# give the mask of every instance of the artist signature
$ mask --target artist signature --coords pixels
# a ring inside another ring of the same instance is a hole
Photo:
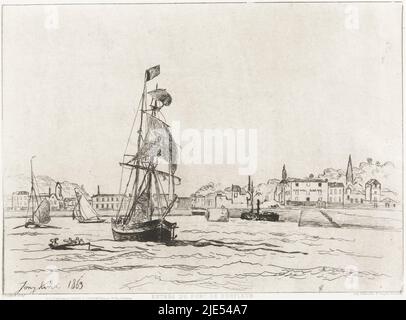
[[[22,294],[33,294],[37,293],[41,291],[59,289],[60,285],[51,281],[43,281],[38,285],[31,285],[28,281],[24,281],[21,286],[16,292],[17,295]]]
[[[42,291],[46,291],[58,289],[61,289],[61,285],[59,281],[47,280],[49,281],[43,281],[38,285],[33,285],[26,281],[22,282],[21,285],[15,294],[18,295],[30,294],[34,294],[38,293]],[[68,281],[65,287],[70,290],[80,290],[84,287],[83,278],[82,274],[79,278],[73,278]]]

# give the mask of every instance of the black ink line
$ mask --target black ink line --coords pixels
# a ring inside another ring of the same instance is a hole
[[[299,1],[295,2],[291,1],[259,2],[253,2],[245,1],[243,2],[189,2],[133,3],[43,3],[21,4],[2,4],[1,7],[1,87],[2,94],[1,99],[1,118],[3,121],[3,113],[4,107],[3,100],[4,90],[3,92],[4,84],[3,82],[4,66],[3,62],[4,58],[4,46],[3,42],[4,28],[4,20],[3,7],[8,6],[61,6],[108,5],[184,5],[189,4],[193,5],[220,4],[307,4],[350,4],[348,3],[359,4],[367,3],[376,4],[401,4],[401,73],[402,77],[401,81],[402,87],[401,94],[402,108],[402,192],[404,190],[404,143],[403,134],[404,130],[403,109],[404,104],[403,77],[403,1],[308,1]],[[4,293],[4,282],[5,278],[4,263],[4,241],[5,237],[4,214],[4,202],[3,205],[3,219],[2,254],[2,294],[5,296],[14,296],[14,294]],[[405,239],[404,230],[404,194],[402,193],[402,217],[403,223],[402,227],[403,243],[403,251],[402,270],[404,278],[404,243]],[[286,293],[281,291],[273,292],[245,292],[250,294],[277,293]],[[384,291],[360,291],[365,294],[379,294]],[[318,293],[349,293],[347,291],[326,292],[322,291]],[[385,291],[388,294],[398,294],[400,291]],[[293,293],[315,293],[315,291],[290,292]],[[2,186],[4,191],[4,172],[2,172]],[[190,292],[175,292],[172,294],[190,294]],[[112,294],[110,291],[105,293],[96,293],[100,295]],[[216,294],[229,294],[234,292],[219,292]],[[148,294],[163,294],[160,292],[148,292]],[[51,295],[66,295],[66,293],[54,293]],[[85,295],[94,295],[94,293],[81,293]],[[203,292],[200,294],[207,294],[207,292]],[[126,294],[122,293],[114,293],[117,294]],[[3,147],[3,138],[2,145]]]
[[[4,133],[3,120],[4,86],[4,41],[3,42],[4,34],[4,6],[2,3],[1,8],[1,115],[2,127],[1,131],[2,135],[1,147],[2,153],[2,161],[3,159],[3,154],[4,146],[3,141]],[[4,296],[5,284],[5,270],[4,266],[5,256],[5,225],[4,221],[5,209],[5,203],[3,203],[2,225],[2,284],[2,293]],[[2,170],[2,190],[4,195],[4,170]]]
[[[402,4],[402,1],[364,1],[359,1],[211,1],[203,2],[205,1],[193,2],[140,2],[136,3],[132,2],[120,2],[114,3],[104,2],[82,3],[77,3],[73,2],[69,3],[36,3],[14,4],[5,4],[2,6],[73,6],[83,6],[106,5],[125,5],[129,6],[136,5],[142,6],[143,5],[207,5],[240,4],[245,4],[243,5],[252,4],[351,4],[361,4],[365,3],[378,4]]]
[[[402,115],[402,134],[401,132],[402,140],[402,239],[403,237],[402,246],[402,280],[404,283],[404,276],[405,276],[404,272],[405,246],[405,235],[404,228],[405,224],[404,215],[404,135],[403,137],[404,131],[404,83],[403,76],[404,78],[403,56],[404,52],[403,51],[403,27],[404,29],[403,16],[404,12],[403,1],[401,7],[401,89],[401,93]]]

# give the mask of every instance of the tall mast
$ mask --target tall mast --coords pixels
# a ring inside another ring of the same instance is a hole
[[[172,181],[171,176],[172,176],[171,173],[171,161],[169,161],[168,168],[168,174],[169,172],[168,181],[168,201],[171,201],[172,200],[171,189],[171,179]],[[171,153],[171,148],[169,147],[170,148],[170,152],[168,153]],[[169,156],[170,158],[170,155]]]
[[[81,212],[81,208],[80,203],[81,197],[84,195],[79,195],[79,197],[77,196],[78,203],[77,204],[78,208],[78,212],[81,217],[83,217]]]
[[[159,183],[155,169],[151,172],[153,173],[155,189],[156,196],[156,200],[158,208],[159,218],[160,218],[162,214],[161,209],[162,207],[161,202],[161,198],[159,186]],[[150,218],[151,220],[152,218],[152,214]]]
[[[251,179],[251,190],[252,194],[251,203],[251,209],[253,213],[254,211],[254,192],[253,179]]]
[[[251,183],[250,176],[248,176],[248,193],[251,199],[250,186],[251,188]],[[249,200],[247,196],[247,208],[249,208],[249,202],[250,198]],[[233,186],[232,187],[233,189]]]
[[[142,97],[141,111],[140,120],[140,124],[138,132],[137,149],[137,153],[140,149],[142,136],[142,134],[143,116],[146,98],[146,88],[147,76],[145,73],[144,80],[144,85]],[[136,172],[135,176],[134,187],[133,204],[130,209],[127,216],[127,220],[129,219],[132,214],[132,211],[135,210],[136,206],[136,202],[138,197],[138,192],[139,172],[140,160],[138,157],[136,160]]]
[[[175,186],[174,179],[174,175],[171,171],[171,175],[170,177],[172,181],[171,180],[172,184],[172,195],[176,194],[175,193]]]
[[[152,172],[150,171],[148,171],[148,179],[147,183],[148,191],[147,189],[148,203],[148,210],[149,210],[148,214],[148,218],[151,220],[152,220],[153,210],[154,210],[152,200],[151,198],[152,194],[151,195],[152,187]]]
[[[175,189],[175,185],[173,179],[173,169],[172,162],[173,164],[172,154],[173,150],[172,149],[172,138],[173,137],[169,136],[169,158],[168,171],[169,175],[168,180],[168,195],[169,201],[172,201]],[[171,183],[172,185],[172,191],[171,188]]]
[[[251,176],[248,176],[248,193],[250,196],[251,211],[253,214],[254,210],[254,196],[253,179],[252,181]]]
[[[147,90],[147,82],[158,76],[160,72],[159,65],[148,69],[145,72],[143,92],[141,99],[141,114],[137,140],[137,150],[136,155],[130,161],[120,164],[132,168],[130,177],[127,183],[126,190],[131,180],[131,175],[135,168],[135,177],[132,186],[132,198],[130,201],[129,208],[120,223],[126,224],[132,219],[133,215],[138,215],[137,206],[141,205],[142,216],[137,217],[137,221],[144,218],[146,213],[152,220],[154,205],[152,194],[152,184],[154,181],[157,200],[159,208],[161,203],[160,195],[163,194],[168,207],[168,200],[165,193],[165,190],[158,178],[158,173],[168,177],[168,192],[171,199],[171,191],[174,192],[175,179],[174,170],[172,163],[172,138],[170,134],[170,149],[169,168],[168,173],[156,169],[158,162],[158,157],[161,156],[167,159],[167,150],[158,150],[159,154],[146,156],[144,153],[153,150],[149,143],[156,144],[159,146],[160,140],[150,140],[155,138],[150,130],[163,125],[157,121],[161,121],[165,126],[164,130],[168,130],[166,123],[158,118],[157,114],[163,106],[169,105],[172,100],[171,96],[167,94],[165,89],[158,89],[158,84],[156,84],[156,90],[149,92]],[[144,112],[148,117],[146,125],[144,123]],[[148,106],[148,95],[151,94],[152,100]],[[148,159],[143,159],[147,156]]]
[[[35,190],[34,185],[33,165],[32,162],[33,158],[35,158],[35,156],[32,156],[31,160],[30,158],[31,175],[31,195],[30,195],[32,206],[32,221],[34,221],[34,211],[35,213],[34,204],[34,197],[36,198]]]

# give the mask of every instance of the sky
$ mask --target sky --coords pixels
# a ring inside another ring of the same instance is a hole
[[[67,180],[83,184],[90,193],[95,192],[99,184],[103,192],[118,192],[121,170],[119,166],[142,90],[145,69],[158,64],[162,67],[160,76],[152,81],[167,89],[173,97],[173,103],[164,110],[167,122],[180,125],[181,129],[226,129],[255,130],[257,134],[256,171],[253,175],[254,181],[261,182],[280,177],[284,163],[290,177],[302,177],[329,167],[345,169],[349,153],[355,165],[369,157],[382,162],[391,161],[398,167],[402,166],[401,4],[236,4],[196,5],[36,6],[5,7],[3,25],[3,153],[3,175],[29,174],[29,159],[35,154],[35,173],[50,176],[57,180]],[[239,165],[220,164],[204,165],[179,164],[178,174],[183,182],[177,191],[182,195],[188,195],[209,181],[221,182],[225,185],[246,183],[247,176],[239,174]]]

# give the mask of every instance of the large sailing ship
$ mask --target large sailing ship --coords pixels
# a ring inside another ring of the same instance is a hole
[[[174,240],[176,224],[166,220],[167,216],[171,211],[177,199],[174,186],[180,183],[180,179],[174,175],[177,168],[177,147],[161,109],[170,105],[172,101],[171,95],[164,89],[159,88],[157,83],[155,90],[147,91],[147,83],[160,74],[160,66],[158,65],[145,71],[143,90],[138,110],[135,117],[121,165],[122,169],[122,179],[124,171],[129,171],[124,193],[120,188],[120,193],[130,194],[128,203],[124,203],[125,197],[122,197],[119,208],[116,215],[111,222],[114,240],[121,241],[127,240],[138,241],[168,242]],[[132,154],[126,154],[130,143],[133,129],[138,124],[137,139],[137,150]]]

